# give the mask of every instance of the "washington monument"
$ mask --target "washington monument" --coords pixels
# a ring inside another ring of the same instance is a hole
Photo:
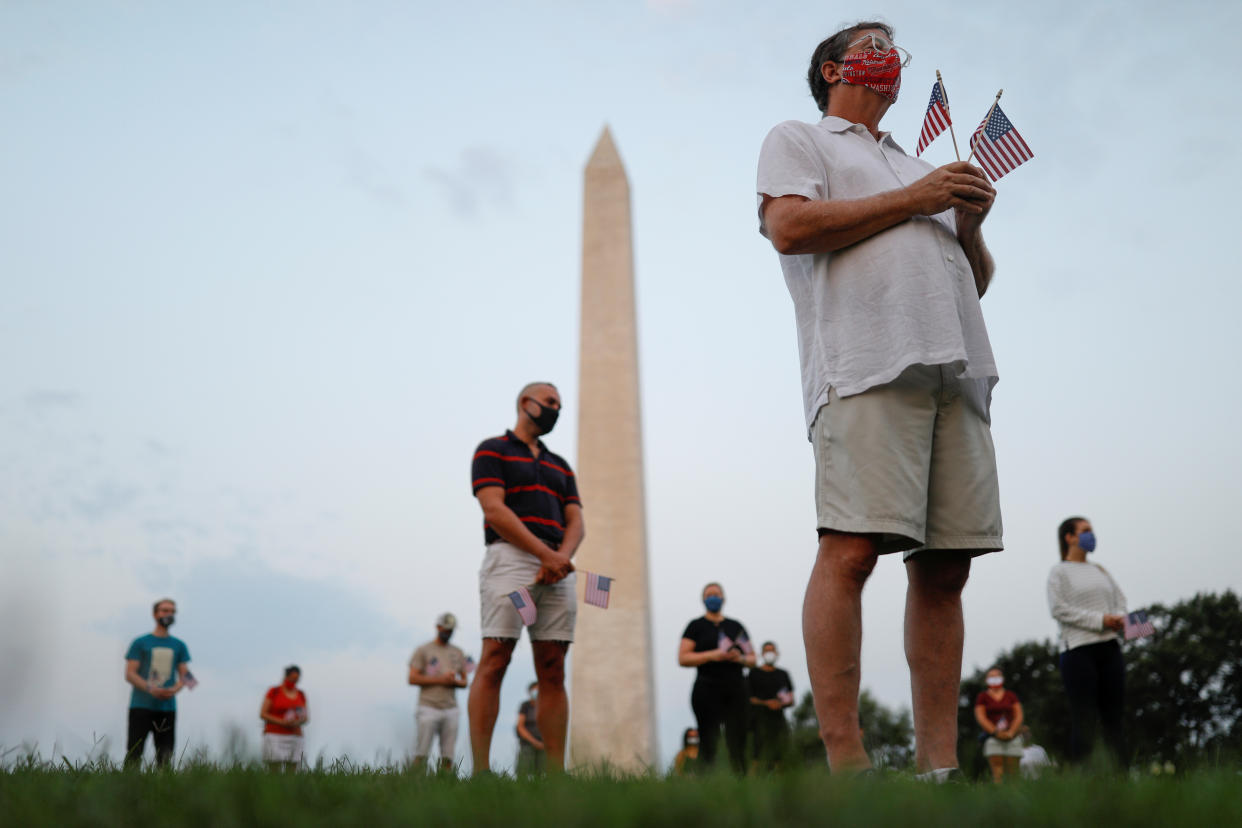
[[[579,612],[572,663],[570,761],[576,768],[606,763],[619,770],[638,771],[654,765],[657,759],[640,408],[629,186],[626,173],[609,130],[605,127],[585,168],[583,222],[578,443],[578,483],[590,511],[590,529],[575,559],[575,567],[615,578],[607,611],[585,606]]]

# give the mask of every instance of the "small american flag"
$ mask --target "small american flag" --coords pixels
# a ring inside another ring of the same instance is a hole
[[[465,660],[464,667],[464,672],[467,676],[475,669],[476,665],[474,660],[471,656],[467,656]]]
[[[736,643],[744,655],[753,655],[754,652],[753,647],[745,633],[742,633],[738,638]]]
[[[183,682],[184,687],[188,690],[192,690],[198,685],[198,681],[188,669],[184,675]]]
[[[941,83],[938,81],[934,84],[916,150],[916,156],[921,155],[922,151],[942,132],[951,125],[951,121]]]
[[[788,705],[793,704],[794,700],[793,693],[787,689],[781,689],[777,695],[777,699],[784,705]]]
[[[437,657],[432,657],[428,663],[424,671],[424,675],[429,676],[437,676],[441,671],[439,662]]]
[[[536,621],[537,613],[535,605],[527,588],[525,587],[521,587],[507,595],[515,607],[524,625],[529,626]]]
[[[718,639],[718,650],[727,651],[735,646],[735,642],[721,630]]]
[[[1125,641],[1154,635],[1155,631],[1144,609],[1128,614],[1125,619],[1124,632]]]
[[[612,578],[594,573],[586,572],[586,585],[584,599],[586,603],[606,609],[608,608]]]
[[[980,165],[994,182],[998,179],[1033,157],[1033,153],[998,105],[992,108],[991,114],[976,129],[970,140],[970,146],[978,157]]]

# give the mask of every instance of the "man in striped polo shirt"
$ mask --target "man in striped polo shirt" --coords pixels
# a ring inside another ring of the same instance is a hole
[[[490,744],[499,708],[499,690],[524,623],[508,595],[522,586],[528,589],[538,614],[529,631],[538,686],[536,721],[546,744],[547,766],[554,771],[563,770],[569,706],[564,686],[564,660],[573,637],[577,611],[574,568],[571,559],[582,540],[585,528],[574,475],[565,459],[549,451],[539,438],[552,430],[562,408],[559,393],[552,383],[540,382],[527,384],[517,396],[517,424],[502,436],[482,441],[472,461],[472,489],[483,511],[486,551],[479,579],[481,611],[482,652],[467,704],[475,775],[490,770]]]

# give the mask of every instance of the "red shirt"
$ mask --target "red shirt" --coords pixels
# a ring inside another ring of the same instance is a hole
[[[985,709],[985,714],[988,720],[1000,730],[1007,730],[1012,724],[1016,715],[1016,707],[1019,703],[1019,699],[1013,691],[1006,690],[999,699],[994,698],[988,691],[984,690],[978,696],[976,700],[976,706],[982,705]],[[999,723],[1004,720],[1003,726]]]
[[[278,717],[286,718],[300,717],[305,714],[306,699],[301,690],[296,691],[296,696],[292,698],[286,695],[282,685],[278,685],[269,689],[266,695],[269,704],[267,714]],[[301,735],[301,729],[300,725],[291,726],[277,725],[270,722],[265,722],[264,733],[270,733],[292,735]]]

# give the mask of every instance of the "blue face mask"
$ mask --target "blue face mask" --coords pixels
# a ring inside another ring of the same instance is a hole
[[[703,602],[707,610],[712,613],[719,612],[723,604],[723,597],[716,595],[711,595],[704,598]]]
[[[1079,534],[1078,539],[1079,546],[1087,553],[1093,552],[1096,548],[1097,543],[1095,535],[1092,531],[1084,531]]]

